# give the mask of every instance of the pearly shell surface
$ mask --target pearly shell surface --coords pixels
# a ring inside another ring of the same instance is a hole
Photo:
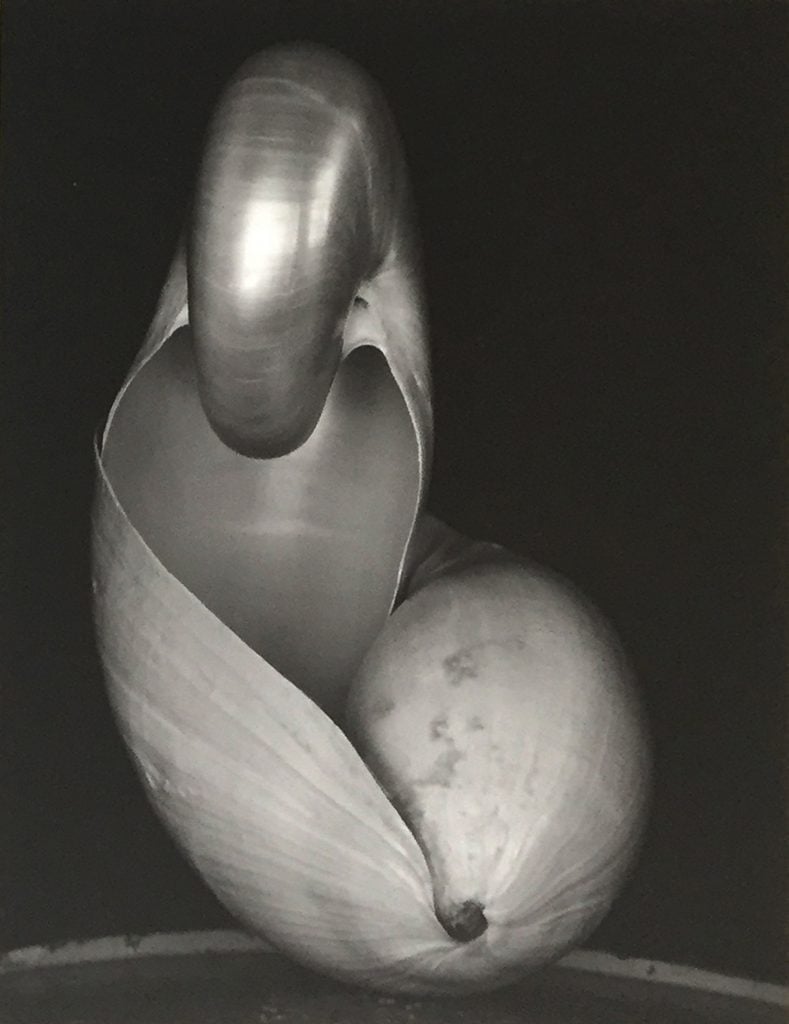
[[[429,362],[419,281],[412,252],[404,183],[371,196],[371,228],[353,235],[361,249],[353,283],[340,275],[328,325],[343,308],[335,367],[284,437],[256,411],[232,347],[220,360],[230,384],[210,392],[213,300],[199,313],[213,269],[181,251],[176,257],[146,341],[119,392],[96,450],[98,485],[92,522],[96,634],[114,712],[153,805],[208,885],[241,921],[297,960],[344,980],[392,992],[454,993],[498,986],[563,953],[569,939],[545,941],[538,930],[495,923],[471,943],[453,941],[436,918],[431,870],[416,838],[339,725],[349,684],[396,607],[454,563],[486,552],[423,514],[432,446]],[[359,72],[331,55],[297,47],[258,57],[237,80],[235,96],[268,95],[265,80],[295,75],[295,90],[273,90],[274,114],[287,126],[294,93],[303,116],[301,75],[310,75],[318,107],[341,94],[351,105],[334,107],[329,130],[351,117],[356,132],[367,123],[353,103],[379,110]],[[270,138],[263,147],[265,178],[296,206],[311,193],[302,179],[289,194]],[[312,330],[321,318],[310,294],[299,286],[290,296],[296,322]],[[394,136],[362,138],[383,167]],[[203,209],[197,249],[223,228]],[[302,139],[298,132],[287,136],[287,167]],[[342,187],[336,194],[340,215],[354,193]],[[242,383],[240,406],[228,401],[234,379]],[[234,327],[250,337],[255,316]],[[402,158],[395,148],[390,164],[403,176]],[[248,457],[271,446],[277,457]],[[260,240],[271,264],[270,234]],[[276,333],[279,316],[263,326]],[[329,75],[326,95],[317,87]]]

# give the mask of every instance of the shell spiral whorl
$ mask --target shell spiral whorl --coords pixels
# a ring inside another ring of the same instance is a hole
[[[321,414],[341,356],[343,327],[360,284],[393,267],[407,268],[415,262],[402,157],[387,107],[372,82],[339,56],[314,47],[288,47],[259,54],[245,63],[223,94],[210,127],[199,178],[188,253],[190,313],[203,405],[214,430],[228,445],[248,456],[272,458],[295,450],[311,434]]]

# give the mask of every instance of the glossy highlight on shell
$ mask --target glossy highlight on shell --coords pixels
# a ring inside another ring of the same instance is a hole
[[[495,987],[557,957],[582,940],[608,910],[634,857],[644,817],[648,772],[643,729],[626,665],[609,630],[570,587],[497,546],[470,541],[429,516],[424,509],[433,444],[429,360],[417,245],[403,156],[387,106],[372,81],[345,59],[311,45],[268,49],[246,63],[227,87],[209,129],[185,251],[177,252],[148,336],[113,405],[97,449],[97,490],[93,520],[96,633],[113,708],[152,803],[204,880],[241,921],[302,963],[347,981],[393,992],[456,993]]]

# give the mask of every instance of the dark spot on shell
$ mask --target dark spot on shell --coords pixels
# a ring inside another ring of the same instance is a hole
[[[485,724],[477,714],[467,720],[467,727],[468,731],[481,731],[485,729]]]
[[[464,760],[465,754],[457,749],[452,742],[448,741],[450,745],[436,760],[430,772],[418,781],[418,785],[425,786],[451,787],[456,766],[459,761]]]
[[[448,725],[448,721],[446,715],[434,717],[430,723],[430,738],[433,740],[437,740],[445,738]]]
[[[475,654],[487,648],[498,648],[503,651],[522,651],[527,646],[522,638],[515,636],[499,639],[495,639],[466,646],[443,659],[443,665],[449,684],[455,686],[460,685],[465,679],[478,679],[479,667]]]
[[[453,686],[457,686],[467,679],[473,679],[478,677],[478,666],[474,656],[472,648],[463,648],[443,660],[443,665],[447,678],[448,683]]]
[[[370,710],[372,720],[379,720],[389,715],[395,709],[395,702],[390,698],[378,698],[373,703]]]

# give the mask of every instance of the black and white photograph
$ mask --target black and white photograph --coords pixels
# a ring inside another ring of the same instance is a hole
[[[1,27],[2,364],[5,642],[0,683],[0,1024],[779,1024],[789,1009],[787,851],[787,344],[789,340],[789,3],[754,0],[6,0]]]

